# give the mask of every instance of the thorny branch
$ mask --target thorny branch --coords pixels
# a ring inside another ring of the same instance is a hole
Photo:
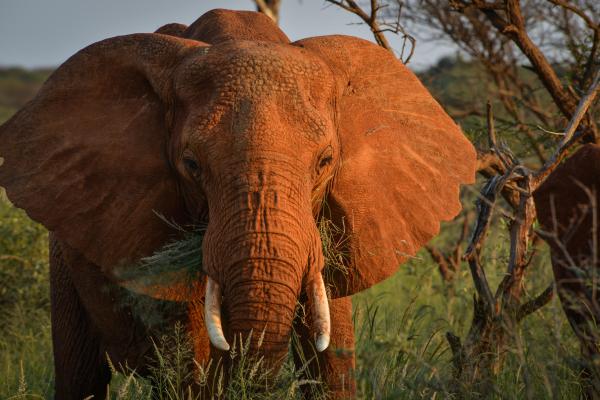
[[[519,203],[515,210],[516,214],[510,225],[511,245],[509,264],[506,277],[501,284],[495,297],[496,301],[501,294],[505,302],[510,294],[517,295],[524,270],[529,263],[526,253],[530,238],[531,226],[535,218],[535,209],[533,202],[532,194],[548,175],[557,167],[559,162],[565,157],[567,152],[576,142],[573,138],[575,130],[594,100],[600,86],[600,71],[588,92],[582,99],[576,111],[565,132],[565,136],[552,157],[540,170],[533,172],[521,165],[512,157],[506,157],[505,149],[498,148],[495,136],[495,131],[491,109],[488,104],[488,133],[491,153],[496,154],[506,168],[506,172],[501,175],[492,176],[482,190],[481,195],[477,202],[478,215],[470,242],[464,256],[466,260],[477,259],[477,255],[483,244],[491,219],[498,195],[504,188],[510,184],[516,185],[515,193],[519,198]],[[473,276],[479,295],[485,299],[490,299],[490,294],[480,288],[489,287],[484,274],[480,272],[477,265]]]
[[[408,64],[413,55],[416,44],[415,38],[406,32],[400,21],[400,17],[403,4],[402,0],[396,0],[397,11],[395,21],[392,23],[379,19],[379,11],[388,6],[379,4],[379,0],[370,0],[370,12],[365,11],[355,0],[324,0],[327,2],[337,6],[359,17],[370,29],[373,34],[377,44],[391,52],[394,53],[394,50],[385,36],[385,32],[390,32],[396,34],[401,34],[403,41],[400,57],[405,64]],[[410,48],[409,53],[406,58],[403,58],[407,44],[410,44]]]
[[[474,299],[475,312],[472,325],[466,340],[461,344],[460,338],[451,333],[446,334],[453,353],[457,376],[461,374],[469,362],[473,364],[467,369],[476,377],[480,362],[486,363],[485,368],[489,371],[494,369],[490,366],[499,361],[499,355],[494,358],[493,354],[501,354],[506,338],[513,334],[515,325],[524,318],[542,307],[552,299],[555,285],[550,285],[540,294],[526,303],[521,303],[524,276],[533,254],[529,249],[534,234],[532,228],[536,215],[533,199],[533,192],[558,165],[570,148],[577,143],[576,131],[584,116],[594,101],[600,82],[600,72],[586,94],[581,100],[564,133],[564,137],[551,158],[537,171],[531,171],[520,163],[518,159],[508,155],[507,149],[498,147],[491,109],[488,103],[488,140],[491,153],[498,157],[502,165],[498,166],[502,172],[492,176],[484,186],[476,203],[478,213],[472,235],[464,257],[468,261],[477,295]],[[510,244],[510,253],[506,273],[493,296],[483,267],[480,261],[480,252],[483,246],[499,193],[506,189],[511,190],[518,202],[512,204],[514,215],[509,218]],[[489,356],[481,358],[484,353]]]

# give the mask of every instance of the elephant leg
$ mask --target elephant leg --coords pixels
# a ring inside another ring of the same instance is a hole
[[[565,314],[572,328],[580,342],[583,361],[581,376],[582,383],[584,387],[584,399],[600,399],[600,334],[598,328],[600,320],[599,296],[594,297],[589,288],[594,282],[593,271],[585,270],[584,274],[573,269],[571,265],[557,257],[553,257],[552,261],[557,290]],[[584,258],[578,265],[586,266],[588,264]]]
[[[338,299],[330,300],[331,328],[331,339],[329,347],[321,353],[316,352],[312,333],[310,329],[311,321],[304,323],[297,317],[294,322],[295,338],[293,345],[294,360],[297,370],[301,370],[304,379],[319,379],[325,383],[332,399],[354,399],[356,390],[354,376],[355,361],[354,354],[354,329],[352,319],[352,305],[350,296]],[[303,388],[305,398],[316,397],[315,389],[306,384]],[[311,318],[308,313],[307,318]]]
[[[59,244],[50,237],[50,270],[52,335],[54,356],[55,376],[55,399],[60,400],[68,399],[79,400],[93,395],[95,399],[104,399],[111,374],[105,356],[101,350],[100,337],[93,327],[79,297],[69,273],[69,269],[66,264]]]

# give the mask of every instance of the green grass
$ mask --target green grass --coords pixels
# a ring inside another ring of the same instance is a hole
[[[16,68],[0,68],[0,123],[7,119],[23,105],[27,101],[33,97],[43,82],[44,82],[53,70],[47,69],[28,70],[14,67]]]
[[[354,297],[357,344],[357,382],[360,399],[381,399],[452,398],[455,388],[451,383],[450,351],[444,337],[447,330],[464,336],[469,326],[472,313],[472,285],[466,268],[461,271],[451,290],[443,283],[436,268],[423,252],[405,265],[390,279]],[[48,299],[46,231],[0,197],[0,273],[2,277],[0,289],[0,399],[52,398],[52,359]],[[510,349],[506,366],[495,383],[497,398],[548,398],[577,399],[581,392],[577,377],[579,354],[578,345],[560,308],[559,302],[555,299],[541,311],[525,320],[518,333],[518,343]],[[150,399],[154,393],[169,399],[187,399],[185,374],[201,372],[185,354],[190,352],[188,340],[180,331],[156,344],[158,362],[149,378],[115,373],[111,386],[111,399]],[[264,392],[267,378],[264,369],[255,361],[240,364],[242,370],[225,372],[234,376],[229,385],[220,389],[236,399],[260,398],[264,399],[299,398],[299,385],[310,385],[319,391],[318,382],[298,381],[290,362],[284,367],[271,390]],[[483,255],[492,282],[499,282],[506,259],[505,239],[502,233],[495,236],[493,250]],[[547,255],[542,253],[533,263],[531,277],[527,283],[532,293],[544,287],[551,278]],[[455,227],[449,226],[437,241],[443,243]],[[238,347],[236,357],[245,358],[244,352]]]

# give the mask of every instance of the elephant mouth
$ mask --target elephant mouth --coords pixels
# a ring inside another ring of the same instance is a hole
[[[330,313],[324,281],[321,273],[317,273],[313,279],[307,283],[306,290],[311,311],[317,351],[322,352],[329,346],[331,329]],[[218,349],[224,351],[230,351],[230,346],[223,331],[221,313],[222,291],[220,285],[213,278],[208,277],[205,299],[205,322],[210,342]]]
[[[226,338],[222,316],[223,304],[225,302],[224,291],[220,284],[204,271],[202,265],[202,245],[207,227],[203,226],[190,231],[186,231],[183,239],[169,243],[149,257],[144,258],[137,266],[117,270],[115,276],[118,284],[136,293],[150,296],[154,298],[172,301],[185,301],[194,297],[201,288],[201,275],[205,276],[207,280],[205,291],[204,316],[205,326],[210,341],[215,348],[224,351],[229,351],[231,347]],[[326,288],[323,276],[325,270],[311,274],[315,277],[306,281],[304,285],[312,330],[315,342],[315,349],[321,353],[329,346],[331,329],[330,314]],[[337,260],[341,250],[336,247],[329,231],[321,232],[321,226],[319,230],[324,253],[328,255],[327,259]]]

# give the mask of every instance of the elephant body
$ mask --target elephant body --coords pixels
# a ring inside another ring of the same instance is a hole
[[[49,238],[50,254],[51,309],[53,345],[55,368],[55,382],[56,398],[66,398],[81,399],[92,394],[97,397],[104,395],[111,375],[107,361],[107,355],[114,365],[128,366],[143,373],[146,360],[151,354],[152,341],[146,326],[134,315],[128,307],[119,307],[120,303],[124,304],[124,289],[112,282],[103,275],[98,267],[89,262],[78,252],[59,240],[52,233]]]
[[[452,219],[460,210],[459,185],[473,182],[477,157],[470,142],[411,72],[387,51],[365,40],[344,36],[314,37],[291,43],[269,18],[259,13],[212,10],[188,27],[169,23],[154,33],[119,36],[90,45],[66,61],[48,80],[34,99],[0,128],[0,181],[11,201],[50,230],[52,318],[57,398],[103,397],[110,377],[106,356],[115,364],[145,370],[152,342],[164,328],[182,321],[193,340],[196,360],[201,363],[223,356],[235,337],[251,335],[250,351],[263,355],[275,372],[287,355],[292,329],[298,334],[305,358],[313,360],[303,373],[324,380],[336,399],[353,396],[354,340],[350,296],[390,276],[398,266],[438,232],[440,221]],[[182,235],[177,226],[207,226],[202,242],[202,273],[188,281],[141,287],[119,273]],[[126,301],[132,290],[171,302],[174,307],[161,313],[167,317],[151,323]],[[339,269],[325,263],[318,225],[323,220],[336,227],[330,239],[339,244]],[[296,314],[298,303],[307,310],[306,325]]]
[[[553,172],[534,194],[538,219],[544,232],[544,236],[551,249],[552,266],[558,293],[565,313],[574,331],[580,340],[584,356],[592,361],[600,356],[600,337],[598,327],[600,320],[600,295],[595,288],[599,285],[600,264],[598,251],[600,242],[597,230],[600,225],[600,218],[597,207],[600,202],[600,146],[593,144],[586,144],[579,149]],[[587,373],[594,373],[591,369]]]

